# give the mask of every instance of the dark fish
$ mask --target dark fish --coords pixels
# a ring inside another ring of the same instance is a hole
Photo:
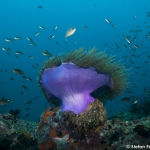
[[[141,48],[137,45],[134,45],[134,48],[139,49],[137,48]]]
[[[112,27],[116,27],[116,24],[112,24]]]
[[[27,113],[25,117],[28,117],[30,115],[28,114]]]
[[[10,80],[14,80],[14,78],[12,77],[10,77]]]
[[[27,77],[26,76],[26,80],[31,81],[33,81],[31,78]]]
[[[22,88],[27,89],[28,89],[26,86],[22,86]]]
[[[17,74],[23,74],[23,71],[19,69],[13,69],[13,72]]]
[[[87,29],[87,26],[83,26],[84,29]]]
[[[44,8],[42,6],[38,6],[39,9]]]
[[[13,140],[19,136],[20,132],[21,131],[16,131],[12,133],[11,133],[8,138],[9,140]]]
[[[29,37],[27,37],[27,40],[31,42],[33,42],[33,40]]]
[[[130,98],[126,97],[125,97],[121,99],[122,102],[126,102],[130,101]]]
[[[144,88],[144,93],[148,95],[150,94],[147,90],[148,89]]]
[[[27,108],[24,110],[29,110],[31,108]]]
[[[13,101],[8,100],[10,99],[6,99],[5,100],[4,95],[0,101],[0,105],[6,105],[12,102]]]
[[[30,101],[26,102],[26,106],[27,105],[32,103],[32,100],[28,100]]]

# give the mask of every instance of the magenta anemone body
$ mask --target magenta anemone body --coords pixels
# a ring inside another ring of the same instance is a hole
[[[43,88],[46,92],[48,96],[53,95],[61,100],[62,104],[62,110],[63,112],[67,110],[72,111],[77,114],[84,112],[88,106],[88,104],[94,101],[94,98],[89,94],[91,93],[98,88],[102,87],[103,86],[107,86],[112,89],[113,85],[112,78],[107,74],[101,73],[97,73],[93,67],[86,68],[82,68],[72,63],[63,63],[59,66],[50,68],[44,70],[40,83],[41,82]]]

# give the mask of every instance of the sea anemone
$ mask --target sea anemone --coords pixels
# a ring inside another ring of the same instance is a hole
[[[61,107],[63,112],[67,110],[76,113],[74,114],[79,114],[85,111],[90,103],[94,102],[95,98],[96,98],[103,102],[107,100],[107,99],[111,99],[118,95],[120,92],[126,88],[128,84],[127,79],[128,75],[128,70],[122,65],[118,62],[114,62],[114,56],[109,56],[103,51],[98,51],[94,48],[86,51],[84,48],[82,48],[66,53],[56,55],[47,60],[43,65],[38,78],[42,90],[48,100],[57,105],[61,101]]]

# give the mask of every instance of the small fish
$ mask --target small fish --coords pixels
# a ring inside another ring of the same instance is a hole
[[[49,56],[53,55],[46,50],[42,53],[45,57],[46,56],[51,57]]]
[[[2,99],[0,99],[0,105],[6,105],[10,103],[11,103],[13,102],[8,99],[5,99],[3,95]]]
[[[136,16],[134,16],[133,18],[135,21],[136,17]]]
[[[40,32],[41,31],[36,32],[35,36],[37,36],[41,33]]]
[[[23,71],[19,69],[13,69],[13,72],[17,74],[23,74]]]
[[[21,131],[16,131],[12,133],[11,133],[8,138],[9,140],[13,140],[19,136],[20,132]]]
[[[10,52],[11,51],[10,48],[4,48],[4,47],[1,49],[7,52]]]
[[[42,6],[38,6],[39,9],[44,8]]]
[[[70,36],[74,34],[76,30],[76,28],[69,28],[66,33],[65,38]]]
[[[56,45],[59,45],[57,41],[56,40]]]
[[[59,27],[55,26],[53,30],[54,31]]]
[[[33,42],[31,42],[30,44],[31,46],[35,46],[38,45]]]
[[[24,110],[29,110],[31,108],[27,108]]]
[[[35,58],[33,56],[29,56],[29,58]]]
[[[116,24],[112,24],[112,27],[116,27]]]
[[[141,48],[137,45],[134,45],[134,48],[139,49],[137,48]]]
[[[55,35],[52,35],[48,38],[51,39],[55,37]]]
[[[28,114],[27,113],[25,117],[28,117],[30,115]]]
[[[144,88],[144,93],[148,95],[150,94],[147,90],[148,89]]]
[[[27,90],[28,88],[25,86],[23,86],[21,87]]]
[[[14,39],[17,40],[21,40],[21,37],[14,36]]]
[[[111,24],[111,21],[110,20],[106,18],[105,20],[107,23]]]
[[[38,27],[43,30],[45,29],[45,27],[41,26]]]
[[[132,103],[133,105],[137,104],[138,100],[133,100]]]
[[[128,37],[126,36],[125,38],[128,43],[130,44],[131,43]]]
[[[13,80],[15,79],[11,77],[10,76],[10,80],[14,81]]]
[[[33,40],[29,37],[27,37],[27,40],[31,42],[33,42]]]
[[[130,98],[126,97],[125,97],[121,99],[122,102],[126,102],[130,101]]]
[[[16,51],[15,54],[19,55],[23,55],[23,52],[19,51]]]
[[[9,38],[6,38],[5,41],[8,42],[13,42],[13,39]]]
[[[31,78],[27,77],[26,76],[26,80],[31,81],[33,81]]]
[[[87,26],[83,26],[84,29],[87,29]]]
[[[30,101],[26,102],[26,106],[27,105],[32,103],[32,100],[28,100]]]

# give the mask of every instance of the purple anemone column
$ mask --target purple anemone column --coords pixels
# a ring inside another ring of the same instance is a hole
[[[94,101],[94,98],[89,94],[91,93],[98,88],[103,86],[107,86],[111,88],[113,87],[113,83],[111,78],[108,74],[98,73],[97,73],[93,67],[87,68],[82,68],[72,63],[62,63],[60,66],[46,69],[43,74],[41,79],[41,83],[43,87],[47,94],[48,95],[53,95],[60,99],[62,102],[62,111],[66,111],[67,110],[72,111],[77,114],[84,112],[88,106],[88,104]]]

